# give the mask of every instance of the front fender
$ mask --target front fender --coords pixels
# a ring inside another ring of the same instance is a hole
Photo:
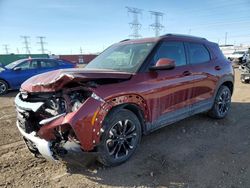
[[[87,99],[79,109],[75,112],[68,113],[66,116],[63,116],[41,127],[38,133],[40,137],[45,138],[43,139],[50,140],[55,139],[54,133],[54,129],[58,126],[62,125],[67,124],[71,126],[84,151],[89,151],[93,150],[96,145],[100,142],[102,124],[105,118],[111,109],[119,105],[124,104],[134,104],[138,106],[142,110],[144,118],[149,121],[149,116],[148,109],[146,103],[144,99],[138,95],[134,94],[128,94],[130,95],[125,95],[112,97],[105,100],[105,102],[102,102],[91,97]]]
[[[38,130],[38,135],[48,141],[51,140],[55,139],[54,130],[57,127],[63,125],[70,125],[74,131],[75,134],[80,143],[83,150],[88,151],[92,150],[94,147],[95,141],[93,141],[93,132],[95,127],[93,125],[93,118],[95,113],[99,110],[101,106],[101,102],[90,97],[83,104],[77,111],[69,113],[68,114],[57,119],[41,127],[39,131]]]

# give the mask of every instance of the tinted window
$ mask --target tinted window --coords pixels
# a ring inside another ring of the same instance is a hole
[[[35,60],[32,60],[31,64],[30,65],[30,69],[35,69],[39,67],[39,61]]]
[[[41,61],[41,67],[44,68],[49,68],[57,66],[57,63],[56,62],[51,60],[52,61],[46,60],[48,61],[42,60]]]
[[[31,69],[30,65],[30,61],[26,61],[17,66],[18,67],[22,68],[20,69],[23,70]]]
[[[192,64],[196,64],[206,62],[210,60],[210,56],[208,51],[205,47],[205,46],[201,44],[189,43],[190,62]]]
[[[154,56],[153,60],[152,65],[155,65],[158,60],[162,58],[167,58],[175,60],[176,66],[179,66],[186,65],[186,59],[184,46],[182,42],[165,42],[161,44],[161,45]]]

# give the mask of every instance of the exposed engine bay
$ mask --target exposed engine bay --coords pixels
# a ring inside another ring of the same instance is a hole
[[[43,102],[43,104],[36,113],[34,112],[30,112],[26,111],[21,115],[23,115],[27,125],[24,126],[26,132],[29,133],[33,131],[38,131],[41,125],[41,121],[45,119],[51,118],[59,115],[65,113],[76,111],[87,98],[91,96],[92,92],[82,87],[75,87],[77,88],[67,89],[54,93],[32,93],[26,94],[28,93],[21,92],[20,98],[24,101],[29,102]],[[28,125],[31,124],[32,122],[32,125]]]
[[[38,110],[34,112],[33,110],[29,109],[25,110],[19,108],[17,103],[18,122],[19,126],[25,133],[29,134],[34,133],[38,133],[41,127],[51,122],[59,117],[75,111],[84,103],[87,98],[91,97],[93,92],[86,88],[81,86],[73,88],[69,88],[53,93],[31,93],[21,92],[18,97],[23,101],[32,104],[42,104]],[[60,125],[54,129],[53,133],[55,137],[50,147],[53,152],[54,156],[53,156],[56,160],[56,156],[66,154],[68,150],[80,150],[79,142],[76,137],[72,128],[68,125]],[[39,156],[40,153],[36,147],[36,146],[31,140],[24,138],[25,141],[30,151],[36,155]],[[66,150],[65,147],[69,147]]]

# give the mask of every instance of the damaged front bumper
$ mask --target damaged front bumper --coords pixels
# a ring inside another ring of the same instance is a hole
[[[55,160],[55,159],[51,150],[51,143],[43,139],[39,138],[36,134],[36,132],[26,133],[20,126],[18,121],[17,120],[16,124],[18,128],[18,129],[24,138],[25,141],[30,151],[35,154],[39,154],[34,152],[37,150],[44,158],[46,158],[48,160]],[[32,146],[28,144],[28,143],[32,144]]]
[[[31,126],[35,126],[40,127],[39,129],[30,131],[26,129],[26,125],[22,121],[25,117],[25,113],[30,114],[39,114],[42,109],[44,102],[27,102],[21,98],[20,94],[18,94],[15,99],[16,108],[18,116],[16,125],[19,131],[23,137],[26,144],[29,150],[36,156],[41,156],[48,160],[52,161],[56,161],[61,159],[68,162],[79,161],[85,157],[82,156],[88,154],[95,155],[94,146],[98,143],[96,137],[100,135],[97,131],[96,125],[92,124],[94,119],[93,118],[95,113],[100,106],[101,101],[93,97],[88,98],[80,108],[80,109],[74,112],[60,114],[51,118],[43,119],[35,123],[29,120],[28,121]],[[74,133],[74,137],[67,137],[67,139],[62,139],[62,131],[58,137],[58,133],[64,129],[65,127],[69,130]]]
[[[47,141],[46,140],[39,137],[36,132],[26,133],[20,126],[18,122],[16,124],[19,130],[22,135],[27,146],[31,153],[33,153],[36,157],[41,156],[50,161],[57,161],[61,159],[62,159],[69,162],[74,161],[79,161],[79,160],[86,152],[83,151],[78,143],[76,143],[73,141],[68,141],[59,146],[55,146],[53,142]]]

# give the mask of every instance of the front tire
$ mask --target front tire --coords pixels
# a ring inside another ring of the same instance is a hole
[[[140,142],[142,133],[141,128],[140,122],[137,117],[134,113],[128,110],[124,109],[117,109],[110,112],[106,118],[103,125],[104,131],[101,137],[101,142],[97,149],[99,153],[98,158],[99,162],[100,162],[106,166],[116,166],[128,160],[134,153],[138,146]]]
[[[5,80],[0,80],[0,95],[3,95],[7,93],[8,91],[8,86],[7,82],[3,81]]]
[[[219,89],[216,95],[214,103],[212,108],[208,113],[209,116],[213,118],[220,119],[224,118],[227,114],[231,106],[231,92],[229,88],[227,86],[223,85],[219,88]]]

